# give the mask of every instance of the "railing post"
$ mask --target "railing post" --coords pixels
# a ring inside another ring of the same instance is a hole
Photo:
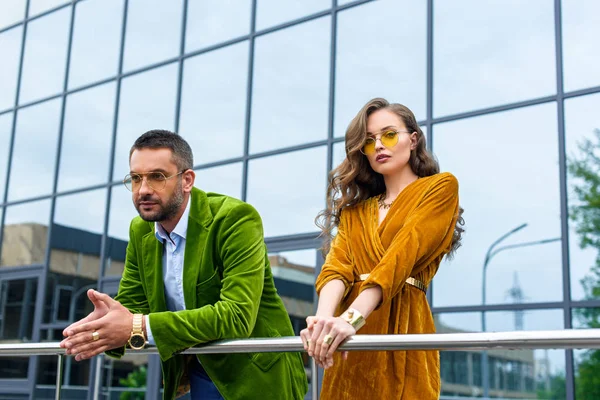
[[[58,356],[57,364],[56,379],[56,383],[55,400],[60,400],[61,398],[62,377],[63,375],[63,363],[64,357],[61,353]]]
[[[100,390],[100,389],[102,385],[102,376],[103,358],[103,354],[99,354],[101,355],[96,356],[96,368],[95,372],[94,385],[93,400],[99,400]]]
[[[310,358],[311,366],[311,396],[312,400],[318,400],[319,398],[319,384],[318,367],[313,357]]]

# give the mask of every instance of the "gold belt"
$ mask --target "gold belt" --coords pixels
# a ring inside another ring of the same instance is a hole
[[[425,293],[427,292],[427,286],[422,282],[412,277],[410,277],[406,279],[406,283],[419,289]],[[368,278],[370,274],[366,273],[368,274],[361,274],[359,277],[361,282]]]

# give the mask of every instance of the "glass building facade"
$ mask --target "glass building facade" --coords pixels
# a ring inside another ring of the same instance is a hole
[[[428,294],[439,332],[538,330],[593,327],[588,317],[600,308],[600,287],[593,288],[599,251],[593,246],[582,248],[576,219],[571,211],[581,179],[570,176],[569,161],[581,155],[580,144],[600,128],[600,5],[594,0],[453,0],[300,0],[14,0],[0,2],[0,343],[59,341],[63,327],[91,311],[85,293],[91,286],[115,295],[123,266],[129,220],[137,214],[121,181],[128,170],[128,151],[135,138],[147,130],[160,128],[178,131],[193,147],[198,188],[239,197],[255,206],[261,214],[277,285],[298,333],[313,308],[313,279],[322,262],[315,216],[324,206],[328,172],[344,159],[344,132],[353,115],[372,97],[384,97],[413,109],[441,166],[458,177],[467,231],[455,259],[443,262]],[[583,350],[441,352],[442,398],[462,397],[587,399],[582,370],[590,367],[591,352]],[[156,356],[130,355],[121,360],[65,361],[64,392],[68,398],[90,398],[96,386],[104,398],[118,398],[123,391],[136,391],[152,400],[160,393],[160,368]],[[56,361],[54,357],[0,358],[0,398],[53,398]]]

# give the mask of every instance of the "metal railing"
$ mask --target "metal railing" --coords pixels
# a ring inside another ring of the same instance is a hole
[[[345,351],[408,350],[434,350],[453,351],[499,349],[600,349],[600,329],[567,329],[547,331],[523,331],[480,333],[411,334],[401,335],[356,335],[338,348]],[[294,352],[305,351],[300,337],[282,337],[278,338],[224,340],[183,350],[180,354],[203,354],[265,352]],[[17,356],[43,356],[54,355],[58,357],[55,399],[61,399],[62,369],[65,350],[59,347],[59,342],[35,343],[0,344],[0,357]],[[152,346],[133,352],[137,354],[158,354],[157,349]],[[316,368],[313,363],[313,399],[318,399],[317,386],[314,382],[317,377]]]

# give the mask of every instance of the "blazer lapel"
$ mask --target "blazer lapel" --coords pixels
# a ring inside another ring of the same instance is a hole
[[[148,300],[151,312],[162,311],[167,311],[164,288],[162,258],[163,252],[163,245],[156,239],[153,228],[150,232],[143,236],[142,242],[143,248],[143,261],[144,259],[143,272],[145,277],[148,294]]]
[[[212,221],[212,216],[206,194],[197,188],[193,188],[190,199],[191,203],[186,236],[186,244],[184,256],[184,260],[183,277],[184,297],[186,309],[193,309],[197,307],[196,287],[201,270],[203,266],[202,259],[205,247],[207,243],[208,229]]]

